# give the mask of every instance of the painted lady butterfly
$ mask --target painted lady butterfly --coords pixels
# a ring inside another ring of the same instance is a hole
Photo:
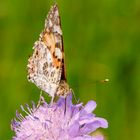
[[[66,77],[64,59],[64,50],[62,33],[60,19],[58,8],[57,4],[54,4],[51,8],[45,21],[45,27],[43,31],[40,35],[40,36],[39,40],[35,42],[34,47],[33,46],[34,51],[31,57],[29,58],[27,67],[28,69],[28,80],[35,84],[38,87],[42,90],[49,94],[52,98],[53,99],[55,95],[65,97],[69,94],[70,89],[69,86],[66,81]]]

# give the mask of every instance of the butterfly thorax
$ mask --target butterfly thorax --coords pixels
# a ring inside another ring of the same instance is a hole
[[[60,96],[65,97],[70,93],[70,89],[69,86],[65,80],[61,80],[57,89],[57,91],[56,95]]]

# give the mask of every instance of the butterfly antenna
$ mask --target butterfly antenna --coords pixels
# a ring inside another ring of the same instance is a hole
[[[74,97],[74,100],[77,102],[75,103],[79,103],[80,100],[77,100],[77,99],[73,90],[74,89],[70,89],[70,90],[72,93]]]
[[[106,79],[98,81],[101,83],[105,83],[109,82],[109,79]]]
[[[84,86],[89,86],[94,84],[95,85],[99,83],[100,84],[104,84],[109,82],[109,79],[107,77],[106,79],[98,80],[88,83],[87,83],[83,85],[79,85],[83,87]],[[76,86],[76,85],[72,87],[78,87],[78,85]],[[73,93],[74,93],[74,92],[73,91]]]

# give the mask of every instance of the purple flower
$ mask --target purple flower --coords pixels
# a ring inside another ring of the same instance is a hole
[[[94,101],[90,101],[84,106],[83,107],[82,103],[76,105],[72,104],[72,96],[70,95],[65,99],[60,97],[60,99],[56,102],[58,103],[53,103],[51,106],[46,103],[42,97],[42,102],[44,103],[37,108],[33,103],[33,107],[31,109],[27,104],[27,108],[28,112],[22,107],[21,107],[23,111],[27,113],[27,116],[23,117],[22,114],[17,113],[16,115],[17,119],[12,120],[12,129],[16,134],[13,138],[13,140],[66,140],[103,140],[103,136],[90,136],[89,134],[94,131],[98,128],[107,128],[108,124],[106,120],[97,116],[91,112],[96,108],[96,104]]]

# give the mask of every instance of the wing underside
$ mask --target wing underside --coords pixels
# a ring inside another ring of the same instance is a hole
[[[35,42],[33,55],[29,58],[28,69],[28,79],[41,89],[46,92],[51,96],[55,96],[54,95],[56,92],[60,82],[60,80],[66,80],[65,68],[64,61],[64,50],[63,43],[61,26],[59,13],[58,8],[56,4],[54,4],[49,13],[45,22],[45,28],[43,32],[40,35],[39,41]]]

